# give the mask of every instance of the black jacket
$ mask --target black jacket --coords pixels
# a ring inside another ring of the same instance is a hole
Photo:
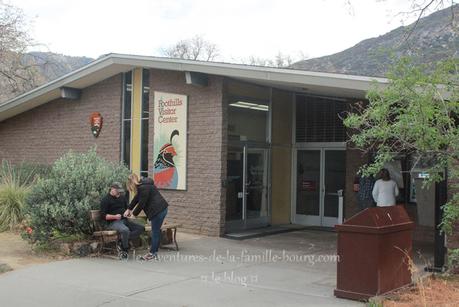
[[[108,193],[105,197],[103,197],[100,204],[100,208],[101,216],[104,221],[106,220],[106,215],[109,214],[114,215],[119,214],[123,215],[127,207],[127,202],[126,198],[122,195],[118,196],[120,197],[115,197]]]
[[[166,201],[159,192],[151,178],[143,178],[137,188],[137,193],[132,200],[128,208],[131,210],[138,204],[133,213],[136,217],[143,209],[147,216],[149,220],[150,220],[163,210],[168,207],[168,203]]]

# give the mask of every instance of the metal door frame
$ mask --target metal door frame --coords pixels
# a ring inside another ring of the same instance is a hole
[[[246,147],[245,162],[245,167],[246,177],[248,172],[247,165],[247,157],[250,151],[263,153],[264,159],[264,176],[263,180],[265,185],[263,189],[265,194],[263,197],[265,198],[267,209],[266,207],[267,214],[263,217],[248,219],[246,215],[245,220],[245,228],[250,228],[261,227],[269,225],[270,221],[271,214],[270,205],[271,186],[270,165],[270,152],[269,148],[257,147]],[[245,196],[243,201],[245,214],[247,214],[247,195],[248,195],[246,190],[247,178],[245,178],[244,181],[244,196]]]
[[[243,230],[253,228],[268,226],[271,222],[271,152],[269,144],[265,146],[258,144],[252,144],[246,143],[244,144],[235,145],[242,147],[243,163],[243,172],[242,176],[243,184],[242,190],[243,195],[242,204],[242,219],[238,220],[226,220],[225,231]],[[266,188],[267,216],[248,220],[247,215],[247,157],[250,151],[262,151],[264,154],[265,168]]]
[[[310,226],[314,226],[333,227],[334,225],[339,223],[339,216],[335,218],[331,217],[324,217],[325,185],[325,151],[345,151],[346,147],[345,143],[337,142],[328,142],[326,143],[297,143],[296,147],[293,151],[292,168],[292,216],[292,223]],[[297,186],[296,184],[298,176],[297,161],[299,151],[320,151],[320,184],[319,191],[320,189],[319,204],[319,216],[296,214],[297,200]]]

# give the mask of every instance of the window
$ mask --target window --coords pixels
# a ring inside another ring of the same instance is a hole
[[[121,149],[122,155],[121,160],[129,169],[131,165],[130,161],[131,141],[131,126],[132,94],[132,72],[128,72],[123,74],[123,94],[122,117],[122,140],[121,144],[122,150]]]
[[[242,82],[234,80],[228,80],[227,85],[228,101],[227,99],[228,121],[228,140],[236,142],[254,142],[266,144],[270,141],[269,127],[270,127],[271,92],[270,88]]]
[[[149,99],[150,89],[149,85],[150,81],[148,69],[142,69],[142,85],[141,106],[139,106],[141,109],[141,122],[140,131],[133,131],[132,125],[133,111],[133,88],[133,71],[128,72],[123,74],[123,94],[122,117],[122,137],[121,148],[122,155],[121,159],[126,166],[130,169],[132,168],[132,158],[134,158],[137,162],[140,158],[140,175],[147,177],[148,176],[148,172],[149,122]],[[140,157],[132,157],[131,151],[132,141],[133,135],[140,138]]]
[[[347,101],[330,98],[306,96],[297,96],[296,101],[296,142],[342,142],[346,141],[346,132],[343,122],[340,117],[347,109],[348,105]]]
[[[149,69],[143,69],[142,74],[142,104],[141,141],[141,175],[147,178],[148,174],[148,153],[149,141],[148,143],[149,137],[149,102],[150,86]]]

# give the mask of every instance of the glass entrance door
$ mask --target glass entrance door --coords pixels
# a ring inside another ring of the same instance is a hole
[[[246,200],[246,226],[249,227],[263,226],[268,224],[268,162],[268,149],[247,149],[246,162],[246,194],[245,192]]]
[[[244,203],[243,205],[244,183],[244,147],[232,146],[228,148],[227,165],[227,173],[226,196],[226,219],[227,223],[240,223],[243,219],[243,211]]]
[[[228,153],[227,176],[227,185],[226,189],[227,193],[226,204],[226,224],[229,231],[233,230],[267,226],[269,222],[269,179],[268,172],[269,150],[265,148],[250,148],[246,146],[229,147]]]
[[[315,225],[320,226],[321,224],[320,218],[321,198],[321,150],[297,150],[297,182],[296,213],[295,223],[298,223],[308,225]]]
[[[309,149],[305,150],[301,149],[297,150],[296,165],[297,170],[295,216],[295,223],[314,226],[320,226],[331,227],[338,223],[339,199],[339,190],[344,190],[345,178],[345,150],[326,149],[322,148],[320,149]]]

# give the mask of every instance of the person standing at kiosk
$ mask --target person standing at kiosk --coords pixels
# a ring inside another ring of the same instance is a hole
[[[354,190],[357,194],[357,199],[358,205],[360,210],[363,210],[367,208],[374,207],[374,203],[372,195],[372,191],[375,183],[373,176],[356,176],[354,183]]]
[[[391,179],[389,172],[385,167],[380,172],[380,178],[375,183],[373,188],[372,193],[373,198],[378,206],[381,207],[388,206],[392,206],[396,204],[396,198],[399,194],[399,190],[396,182]]]

